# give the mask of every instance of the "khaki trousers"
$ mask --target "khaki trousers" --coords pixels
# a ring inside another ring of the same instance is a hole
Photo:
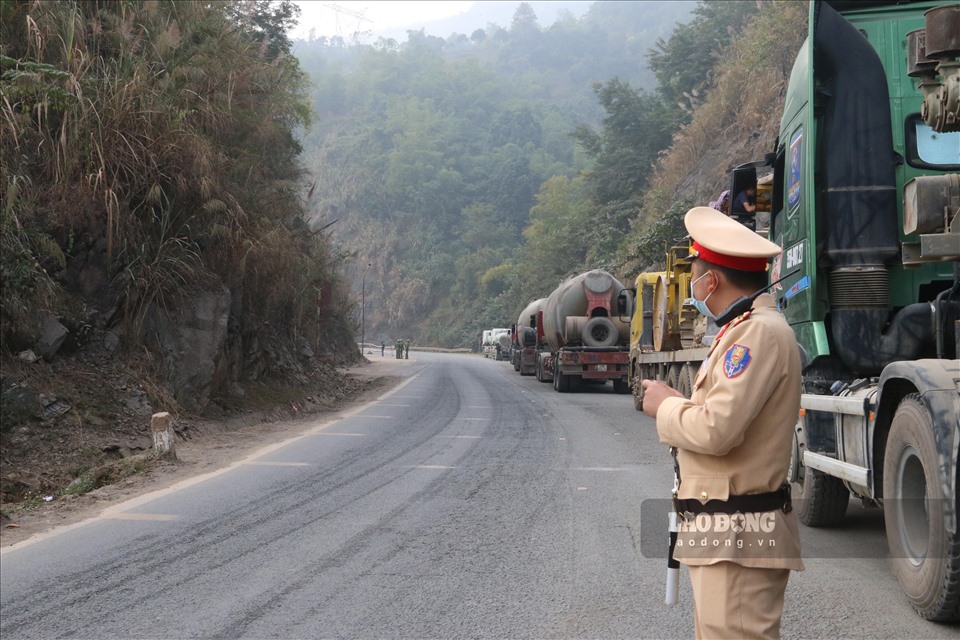
[[[780,639],[780,627],[785,591],[789,575],[789,569],[751,568],[725,561],[706,566],[688,566],[694,598],[696,639],[701,640],[755,639]]]

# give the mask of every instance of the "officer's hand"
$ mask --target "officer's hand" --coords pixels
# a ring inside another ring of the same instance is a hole
[[[645,379],[641,381],[641,385],[644,390],[643,401],[643,413],[655,419],[660,405],[664,399],[671,397],[684,397],[681,393],[673,389],[666,384],[653,380]]]

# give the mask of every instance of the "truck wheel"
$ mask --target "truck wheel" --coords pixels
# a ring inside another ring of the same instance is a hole
[[[561,393],[566,393],[570,391],[571,383],[571,376],[562,373],[558,371],[555,371],[554,376],[554,386],[555,390]]]
[[[806,449],[806,440],[803,423],[804,418],[800,417],[795,428],[792,452],[788,475],[788,480],[793,486],[793,494],[797,499],[794,504],[799,520],[808,526],[815,528],[824,528],[838,526],[844,519],[849,502],[849,491],[840,479],[827,475],[816,469],[807,469],[803,464],[803,453]]]
[[[669,365],[669,369],[666,380],[666,384],[673,389],[678,390],[678,384],[680,376],[680,365]]]
[[[630,392],[630,387],[628,381],[624,379],[614,379],[613,384],[614,392],[618,394],[625,394]]]
[[[542,360],[538,355],[535,365],[535,376],[538,381],[542,383],[545,382],[543,372],[543,367]]]
[[[943,621],[960,621],[960,536],[947,534],[945,518],[945,500],[939,470],[937,450],[933,436],[934,426],[932,418],[917,394],[909,394],[902,400],[893,418],[885,450],[883,477],[884,515],[892,565],[902,589],[920,616],[928,620]]]
[[[684,364],[680,369],[678,376],[677,390],[683,394],[685,398],[690,398],[692,394],[694,379],[694,372],[692,367],[688,364]]]
[[[619,337],[619,332],[616,326],[609,318],[603,317],[596,317],[589,320],[583,327],[581,334],[581,338],[584,344],[591,347],[609,347],[615,345]]]
[[[646,373],[647,369],[646,367],[640,367],[639,365],[635,365],[632,389],[633,401],[635,410],[642,411],[643,403],[643,395],[644,391],[641,385],[641,381],[644,377],[644,373]]]

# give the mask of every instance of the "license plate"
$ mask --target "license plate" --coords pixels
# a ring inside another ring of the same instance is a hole
[[[598,364],[595,369],[596,371],[601,372],[606,372],[607,370],[607,365],[605,364]]]

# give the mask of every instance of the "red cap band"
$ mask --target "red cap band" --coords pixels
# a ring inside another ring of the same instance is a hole
[[[767,258],[743,257],[731,256],[715,252],[704,247],[693,240],[692,247],[698,258],[708,261],[719,266],[731,268],[737,270],[754,272],[761,271],[765,271],[767,267]]]

